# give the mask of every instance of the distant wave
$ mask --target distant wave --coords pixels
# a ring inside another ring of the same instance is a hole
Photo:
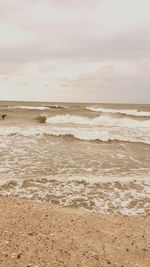
[[[66,109],[68,107],[61,105],[45,105],[44,107],[56,109]]]
[[[23,105],[25,106],[10,106],[7,108],[12,109],[21,109],[36,110],[42,110],[57,109],[64,109],[68,108],[66,106],[58,105],[50,105],[36,106],[27,106]]]
[[[48,107],[44,106],[10,106],[7,108],[12,109],[12,108],[15,109],[23,109],[36,110],[45,110],[50,109]]]
[[[122,114],[127,115],[135,116],[148,117],[150,116],[150,112],[148,111],[144,111],[132,110],[124,109],[126,110],[120,109],[109,109],[97,107],[87,107],[86,109],[97,112],[108,113],[116,113],[114,114],[118,113]]]
[[[143,121],[139,120],[132,119],[128,118],[123,118],[117,119],[119,118],[113,118],[107,115],[103,115],[93,118],[89,118],[85,117],[66,114],[67,115],[59,115],[48,117],[46,121],[47,123],[56,124],[76,124],[81,125],[100,126],[107,126],[118,127],[122,126],[131,128],[142,127],[150,127],[150,120]]]
[[[53,127],[41,126],[38,126],[34,127],[24,127],[26,128],[18,127],[1,127],[0,130],[0,135],[3,136],[23,135],[24,136],[33,136],[38,135],[47,136],[51,135],[56,136],[72,136],[77,139],[83,140],[87,140],[92,141],[97,140],[105,142],[112,141],[133,142],[139,142],[143,143],[150,144],[150,132],[146,129],[147,130],[134,129],[134,130],[129,128],[111,129],[111,130],[104,128],[93,127],[91,128],[84,128],[78,127],[74,128],[68,127]]]

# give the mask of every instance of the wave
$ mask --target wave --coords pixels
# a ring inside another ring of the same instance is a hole
[[[47,119],[46,115],[41,115],[37,117],[36,120],[37,120],[41,123],[45,123]]]
[[[66,109],[68,107],[61,105],[45,105],[44,107],[56,109]]]
[[[0,136],[13,136],[15,135],[32,136],[40,135],[45,136],[72,136],[77,139],[84,140],[94,141],[97,140],[105,142],[112,141],[131,142],[136,143],[134,142],[141,143],[150,144],[150,133],[148,130],[130,129],[120,128],[119,130],[115,128],[115,129],[110,130],[105,128],[96,128],[98,127],[90,128],[75,128],[67,127],[63,128],[57,127],[38,126],[34,127],[30,127],[26,128],[20,127],[1,127],[0,130]]]
[[[43,106],[8,106],[9,109],[21,109],[36,110],[42,110],[57,109],[64,109],[68,108],[66,106],[58,105],[45,105]]]
[[[97,107],[87,107],[86,109],[97,112],[107,113],[120,114],[128,115],[133,116],[148,117],[150,116],[150,112],[148,111],[144,111],[132,110],[124,109],[126,110],[120,109],[109,109]]]
[[[50,109],[48,107],[44,106],[10,106],[7,108],[12,109],[23,109],[36,110],[45,110]]]
[[[123,118],[117,119],[119,118],[113,118],[107,115],[103,115],[93,118],[89,118],[85,117],[66,114],[67,115],[58,115],[49,117],[46,119],[46,123],[57,124],[75,124],[82,125],[101,126],[118,127],[122,126],[130,128],[144,127],[150,127],[150,120],[143,121],[139,120],[131,119],[127,118]]]

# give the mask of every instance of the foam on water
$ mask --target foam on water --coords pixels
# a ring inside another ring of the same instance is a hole
[[[108,182],[108,180],[100,182],[100,180],[96,183],[92,182],[92,184],[83,178],[85,180],[77,180],[73,178],[72,180],[64,179],[59,181],[54,179],[54,176],[52,180],[48,179],[34,180],[31,179],[22,181],[14,182],[13,181],[7,182],[4,186],[0,187],[0,191],[1,195],[12,195],[34,199],[40,201],[44,201],[65,206],[80,208],[86,208],[84,209],[99,211],[103,213],[119,213],[129,215],[146,214],[150,214],[150,207],[149,200],[150,186],[149,182],[133,180],[131,181],[127,180],[123,182],[115,181]]]
[[[149,165],[150,157],[150,123],[150,111],[138,111],[139,108],[145,110],[149,107],[134,105],[128,106],[130,108],[125,110],[124,105],[116,106],[116,110],[111,104],[109,108],[92,106],[86,109],[84,105],[64,104],[67,106],[43,103],[40,105],[39,103],[23,102],[18,103],[14,102],[11,107],[9,103],[3,105],[4,111],[7,115],[6,120],[1,120],[0,135],[0,195],[13,195],[35,199],[65,206],[85,208],[106,213],[117,212],[124,214],[150,214],[150,183],[149,179],[150,175],[150,169]],[[101,113],[90,112],[93,108],[97,110],[93,110]],[[103,142],[95,142],[96,139]],[[30,111],[25,113],[25,109]],[[81,140],[87,140],[85,143]]]
[[[121,119],[111,117],[106,115],[102,115],[94,118],[91,118],[80,116],[65,114],[67,115],[59,115],[48,117],[46,121],[47,123],[60,124],[72,124],[89,125],[93,126],[97,125],[102,126],[110,126],[114,127],[115,126],[120,127],[118,126],[123,126],[131,128],[143,127],[150,128],[150,120],[143,121],[126,118],[119,118]]]
[[[140,142],[148,144],[150,144],[150,133],[149,129],[135,129],[122,127],[109,129],[104,127],[81,128],[81,127],[76,128],[70,127],[54,127],[40,126],[37,126],[33,127],[1,127],[0,130],[0,135],[6,136],[9,135],[22,134],[20,135],[27,136],[42,135],[44,134],[58,136],[66,136],[71,135],[78,139],[83,140],[87,140],[91,141],[98,140],[106,142],[109,141],[114,141],[135,142]]]
[[[7,108],[12,109],[20,109],[35,110],[45,110],[49,109],[49,107],[43,106],[10,106]]]
[[[118,113],[127,115],[136,116],[141,116],[148,117],[150,116],[150,112],[134,110],[130,109],[132,110],[124,109],[117,109],[105,108],[90,106],[92,107],[87,107],[87,109],[92,111],[106,113]]]
[[[62,105],[45,105],[45,107],[56,109],[67,109],[69,107]]]

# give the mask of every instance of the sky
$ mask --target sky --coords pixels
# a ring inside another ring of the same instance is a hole
[[[150,0],[35,0],[0,0],[0,100],[44,101],[65,102],[81,102],[150,103]]]

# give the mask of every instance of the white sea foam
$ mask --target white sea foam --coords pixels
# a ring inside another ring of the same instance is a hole
[[[64,109],[68,108],[66,107],[68,106],[58,105],[45,105],[45,107],[57,109],[57,108],[60,109],[58,108]]]
[[[148,144],[150,144],[150,131],[147,129],[140,129],[139,131],[139,128],[135,129],[125,128],[117,128],[115,127],[111,129],[109,129],[105,127],[97,127],[87,128],[75,127],[77,128],[69,127],[47,127],[37,126],[35,127],[25,127],[27,128],[19,127],[1,127],[0,130],[0,135],[6,136],[11,135],[20,134],[25,136],[44,135],[42,134],[57,136],[66,136],[70,135],[73,136],[78,139],[83,140],[98,140],[106,142],[109,141],[116,141],[135,142],[140,142]]]
[[[36,110],[45,110],[49,109],[49,107],[43,106],[10,106],[7,108],[12,109],[12,108],[15,109],[23,109]]]
[[[50,105],[36,106],[29,106],[23,105],[25,106],[8,106],[9,109],[22,109],[37,110],[47,110],[52,108],[55,109],[60,109],[58,108],[62,109],[66,109],[68,107],[61,105]]]
[[[138,116],[143,117],[143,116],[148,117],[150,116],[150,111],[140,111],[136,110],[120,109],[110,109],[98,107],[90,106],[92,107],[87,107],[88,110],[99,112],[106,113],[118,113],[128,115],[134,116]]]
[[[148,126],[150,129],[150,120],[143,121],[126,118],[122,118],[118,119],[119,118],[113,118],[107,115],[102,115],[94,118],[90,118],[79,116],[72,116],[68,114],[64,115],[58,115],[47,118],[46,122],[48,123],[55,124],[75,124],[82,125],[99,126],[103,126],[122,127],[122,126],[130,128],[145,127],[147,128]]]
[[[14,195],[27,198],[36,199],[36,201],[52,201],[54,197],[59,199],[59,205],[66,206],[71,206],[76,203],[85,208],[90,208],[90,210],[100,211],[102,213],[118,212],[124,214],[128,215],[147,214],[149,210],[149,199],[150,189],[149,184],[148,177],[144,176],[122,177],[114,177],[85,176],[62,176],[58,176],[47,177],[40,180],[35,180],[31,179],[25,181],[30,183],[30,187],[24,187],[24,181],[20,179],[14,181],[17,183],[12,184],[12,180],[7,180],[3,181],[2,185],[4,184],[6,188],[5,190],[0,190],[0,195]],[[134,207],[130,206],[133,201],[134,196]],[[142,202],[142,206],[137,204]],[[12,186],[8,186],[10,182]],[[142,190],[138,190],[139,187]]]

